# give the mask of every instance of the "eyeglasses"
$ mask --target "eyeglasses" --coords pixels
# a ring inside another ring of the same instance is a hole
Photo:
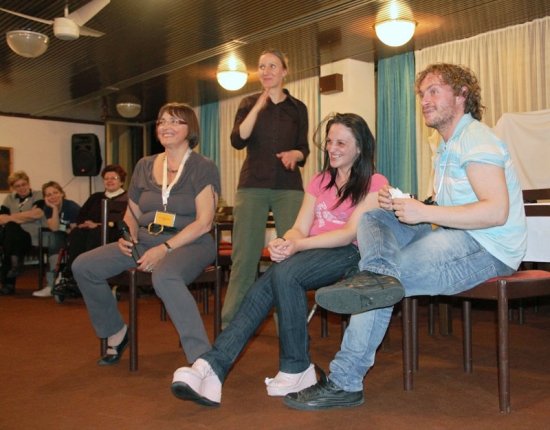
[[[115,176],[113,177],[104,177],[103,179],[104,181],[113,180],[117,180],[121,178],[119,176]]]
[[[157,126],[169,125],[171,126],[180,125],[184,125],[188,123],[184,120],[177,118],[175,118],[165,119],[161,119],[157,120]]]

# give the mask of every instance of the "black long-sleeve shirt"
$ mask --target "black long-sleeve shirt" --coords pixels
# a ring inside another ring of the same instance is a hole
[[[284,91],[287,96],[284,101],[274,105],[270,98],[263,110],[259,113],[251,134],[248,139],[241,139],[239,128],[262,93],[260,93],[244,98],[239,105],[231,135],[231,145],[237,149],[247,148],[247,156],[242,167],[239,180],[238,188],[266,188],[284,190],[303,190],[301,174],[298,168],[293,171],[287,170],[276,154],[284,151],[299,150],[303,155],[303,160],[297,164],[303,166],[310,152],[307,140],[308,124],[307,108],[304,103],[290,95],[286,88]]]

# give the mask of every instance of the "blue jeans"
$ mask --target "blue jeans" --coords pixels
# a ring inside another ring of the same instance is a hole
[[[212,346],[212,350],[199,357],[209,362],[222,383],[236,359],[274,306],[277,308],[279,323],[280,371],[288,373],[300,373],[307,369],[311,361],[309,353],[309,339],[307,325],[308,305],[306,291],[313,290],[332,284],[341,278],[349,268],[357,266],[359,259],[358,247],[351,244],[343,247],[323,249],[314,249],[296,253],[290,258],[280,263],[275,263],[254,283],[245,296],[239,309],[230,323],[218,337]]]
[[[377,209],[364,213],[358,225],[358,243],[361,255],[360,269],[395,277],[400,280],[406,291],[406,296],[427,295],[452,295],[467,290],[492,277],[510,275],[515,271],[488,252],[464,230],[445,228],[440,227],[434,230],[429,224],[409,225],[399,222],[392,211]],[[330,379],[344,390],[352,392],[362,390],[362,382],[363,378],[374,362],[375,353],[384,336],[391,317],[392,307],[389,307],[353,315],[344,336],[340,350],[330,365]]]

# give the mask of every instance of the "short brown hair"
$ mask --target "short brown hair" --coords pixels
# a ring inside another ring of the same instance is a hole
[[[24,181],[30,182],[30,180],[27,174],[23,171],[17,171],[8,176],[8,182],[11,187],[14,183],[21,179],[26,180]]]
[[[445,84],[450,86],[455,96],[465,96],[464,113],[470,113],[476,120],[481,120],[486,106],[482,106],[481,90],[476,77],[472,70],[465,66],[446,63],[437,63],[429,65],[426,69],[418,73],[415,83],[415,91],[418,95],[421,83],[429,73],[439,76],[440,80]],[[462,90],[463,87],[467,87],[465,91]]]
[[[115,172],[119,177],[122,183],[124,183],[127,175],[126,171],[119,165],[113,164],[111,165],[105,166],[101,172],[101,177],[104,178],[106,173],[109,172]]]
[[[50,181],[42,185],[42,192],[45,197],[46,191],[46,189],[50,187],[53,187],[60,191],[64,198],[66,195],[63,189],[59,183],[54,181]]]
[[[186,121],[188,128],[188,132],[187,139],[189,143],[189,147],[192,149],[199,144],[200,138],[199,122],[193,109],[188,105],[184,103],[170,102],[161,107],[158,116],[160,120],[164,113],[168,113],[170,115]]]

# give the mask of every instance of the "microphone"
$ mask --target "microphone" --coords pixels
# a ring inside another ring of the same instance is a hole
[[[120,236],[121,237],[127,241],[134,243],[132,237],[131,237],[128,225],[123,220],[117,222],[117,229]],[[137,249],[134,244],[131,248],[132,255],[136,263],[139,259],[140,257]]]

